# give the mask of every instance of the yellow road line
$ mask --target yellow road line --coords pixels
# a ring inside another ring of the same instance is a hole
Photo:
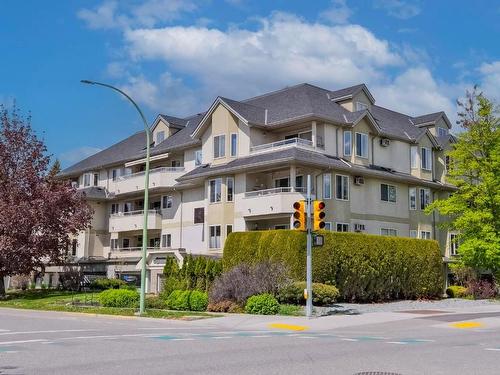
[[[484,326],[482,323],[478,322],[456,322],[458,323],[453,323],[449,325],[453,327],[455,328],[464,329],[483,327]]]
[[[296,331],[303,331],[308,329],[308,327],[306,326],[295,325],[280,323],[272,323],[268,325],[271,328],[287,330]]]

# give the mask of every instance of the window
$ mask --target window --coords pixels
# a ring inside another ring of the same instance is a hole
[[[414,187],[410,187],[409,190],[409,209],[412,210],[416,210],[417,208],[417,201],[416,203],[417,197],[417,189]]]
[[[458,235],[453,233],[450,233],[449,237],[450,249],[450,255],[454,256],[458,255],[458,250],[459,246],[458,239]]]
[[[300,176],[296,176],[295,185],[296,188],[300,188],[299,189],[304,187],[304,179],[302,175],[298,175]]]
[[[156,134],[156,142],[155,144],[157,145],[164,141],[165,137],[165,132],[163,131],[158,131]]]
[[[221,226],[219,225],[209,226],[209,248],[217,249],[221,247]]]
[[[210,203],[220,202],[221,200],[221,189],[222,181],[221,177],[216,179],[212,180],[209,181],[209,191]]]
[[[368,135],[363,133],[356,133],[356,156],[364,158],[368,158]]]
[[[125,248],[129,248],[130,246],[130,240],[128,238],[124,238],[122,241],[122,247]]]
[[[159,248],[160,246],[160,238],[152,238],[150,239],[149,240],[149,247],[154,248]]]
[[[112,250],[114,250],[118,249],[118,239],[111,239],[110,246]]]
[[[119,171],[121,170],[117,169],[113,169],[112,172],[112,181],[116,181],[117,180],[119,176]]]
[[[227,225],[226,226],[226,237],[229,236],[230,232],[231,234],[233,230],[233,225],[229,224]]]
[[[429,231],[421,231],[420,233],[420,237],[421,239],[425,239],[430,240],[431,238],[431,232]]]
[[[96,173],[94,173],[93,176],[93,186],[98,186],[98,181],[99,175]]]
[[[289,187],[289,178],[287,177],[283,178],[281,178],[273,180],[275,181],[275,188],[285,187]]]
[[[91,175],[87,173],[83,175],[83,180],[84,184],[83,182],[84,187],[86,187],[90,186],[90,183]]]
[[[325,225],[324,230],[326,230],[331,231],[332,229],[332,223],[330,222],[325,222]]]
[[[447,135],[448,133],[447,129],[446,129],[439,127],[438,128],[438,135],[439,137],[443,137]]]
[[[345,223],[337,223],[336,226],[336,231],[339,232],[348,232],[349,230],[349,224]]]
[[[236,133],[232,133],[234,134],[231,134],[231,143],[230,156],[232,157],[236,157],[237,155],[237,140],[238,138]]]
[[[396,187],[392,185],[385,184],[381,184],[381,200],[387,202],[396,203]]]
[[[159,200],[150,203],[150,210],[155,210],[157,212],[161,210],[162,204],[161,200]]]
[[[126,212],[131,212],[132,210],[132,203],[130,202],[125,202],[123,206],[123,211]]]
[[[381,228],[381,235],[384,236],[397,236],[397,230],[392,228]]]
[[[119,204],[117,203],[112,203],[111,206],[111,214],[117,214],[119,211]]]
[[[289,225],[285,224],[277,224],[279,225],[275,225],[274,228],[276,230],[284,230],[289,229]]]
[[[234,178],[232,177],[228,177],[226,180],[227,196],[226,198],[227,202],[233,202],[234,196]]]
[[[356,102],[355,105],[355,110],[357,111],[364,110],[368,108],[367,104],[360,102]]]
[[[420,209],[423,210],[430,204],[430,189],[426,188],[421,188],[420,191]]]
[[[423,147],[421,149],[421,168],[425,170],[431,170],[431,149]]]
[[[331,193],[332,189],[331,188],[331,174],[323,174],[323,198],[326,199],[331,199]]]
[[[166,234],[162,235],[162,247],[165,248],[170,248],[172,244],[172,238],[171,234]]]
[[[72,242],[72,250],[71,254],[72,256],[76,256],[77,252],[77,248],[78,244],[77,239],[73,239]]]
[[[417,169],[418,167],[418,147],[416,146],[412,146],[410,147],[411,157],[411,168],[413,169]]]
[[[446,155],[445,158],[445,171],[447,172],[451,171],[450,170],[451,165],[450,164],[451,160],[449,155]]]
[[[343,155],[346,156],[351,156],[352,152],[352,132],[350,131],[344,131],[343,134]]]
[[[142,247],[143,243],[143,236],[141,235],[139,236],[137,236],[137,245],[138,247]]]
[[[196,150],[195,153],[195,166],[200,166],[202,163],[202,150]]]
[[[214,158],[220,158],[225,156],[225,135],[214,136]]]
[[[169,209],[173,207],[173,197],[171,196],[163,196],[162,199],[162,208],[165,209]]]
[[[126,176],[131,175],[132,173],[132,168],[128,167],[126,168],[124,168],[123,171],[123,175]]]
[[[194,208],[194,224],[199,224],[204,223],[204,208],[202,207],[200,208]]]
[[[417,230],[410,230],[410,238],[417,238]]]
[[[336,199],[341,200],[348,200],[349,198],[349,181],[348,176],[338,175],[336,175]]]
[[[172,160],[171,163],[171,167],[173,168],[177,168],[181,167],[181,162],[178,160]]]

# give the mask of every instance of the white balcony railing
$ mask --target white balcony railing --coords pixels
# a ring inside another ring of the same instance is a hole
[[[113,217],[129,216],[138,215],[144,215],[144,210],[136,210],[132,211],[124,212],[119,212],[111,214],[110,216]],[[148,215],[151,214],[155,214],[160,213],[160,211],[155,209],[151,209],[147,211]]]
[[[159,168],[151,169],[149,179],[149,189],[164,187],[172,187],[177,183],[176,179],[185,173],[185,167],[163,167]],[[137,173],[121,176],[116,179],[110,187],[110,191],[118,195],[137,192],[144,190],[144,171]]]
[[[140,210],[141,211],[136,211],[122,212],[111,214],[109,220],[109,232],[119,232],[128,231],[139,230],[143,229],[144,225],[144,211]],[[147,221],[148,229],[161,229],[162,218],[161,213],[156,210],[148,210],[146,215]]]
[[[142,251],[142,247],[119,247],[121,248],[117,248],[111,249],[111,251],[116,252],[127,252]],[[160,247],[147,247],[147,251],[157,251],[161,249]]]
[[[257,197],[270,195],[284,193],[304,193],[306,188],[302,187],[295,187],[297,188],[289,187],[278,187],[280,188],[275,188],[260,190],[255,191],[245,192],[245,198]]]
[[[179,172],[184,172],[186,168],[182,167],[162,167],[160,168],[156,168],[150,169],[150,175],[152,175],[158,173]],[[117,178],[117,181],[122,181],[130,179],[136,177],[144,176],[145,175],[145,171],[141,171],[136,173],[124,175]]]
[[[250,148],[251,153],[255,153],[283,148],[288,147],[301,147],[309,149],[314,149],[313,142],[305,139],[299,138],[291,138],[275,142],[254,146]]]

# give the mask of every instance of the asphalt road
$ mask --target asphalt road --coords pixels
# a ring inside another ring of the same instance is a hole
[[[404,374],[500,374],[500,306],[496,309],[449,313],[429,312],[366,314],[362,317],[334,316],[308,321],[302,318],[253,317],[243,316],[224,317],[194,321],[180,321],[105,317],[60,313],[0,309],[0,374],[51,374],[121,374],[287,374],[356,374],[362,372],[374,372]],[[269,324],[281,322],[294,325],[279,326]]]

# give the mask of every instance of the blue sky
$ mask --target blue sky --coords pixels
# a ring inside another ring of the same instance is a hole
[[[0,15],[0,41],[3,48],[0,73],[0,102],[8,106],[15,100],[23,112],[31,111],[34,128],[45,140],[51,153],[67,166],[141,129],[142,125],[132,107],[111,91],[78,83],[83,78],[105,81],[126,90],[141,104],[151,122],[158,112],[181,116],[204,111],[218,95],[239,99],[302,82],[310,82],[333,90],[362,82],[367,84],[379,104],[410,114],[445,110],[451,119],[455,118],[455,100],[476,82],[489,97],[500,100],[500,49],[497,44],[500,33],[500,3],[494,1],[326,0],[305,1],[223,0],[163,0],[33,1],[3,0]]]

